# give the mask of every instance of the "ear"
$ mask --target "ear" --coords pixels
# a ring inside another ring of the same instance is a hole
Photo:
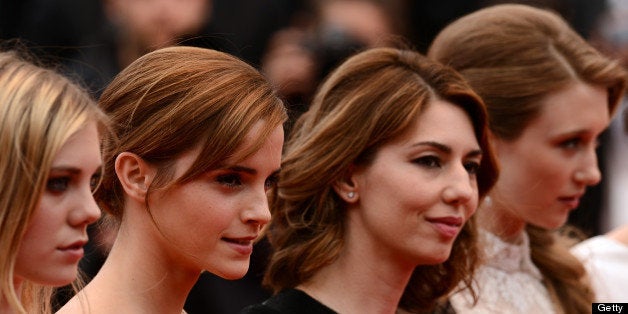
[[[349,204],[353,204],[357,202],[359,198],[358,187],[357,182],[355,178],[355,168],[352,164],[345,172],[337,181],[333,183],[333,188],[338,195],[346,202]]]
[[[145,162],[142,158],[135,154],[128,152],[123,152],[117,156],[115,164],[115,170],[117,175],[126,194],[133,199],[144,203],[148,190],[156,173],[155,169]]]

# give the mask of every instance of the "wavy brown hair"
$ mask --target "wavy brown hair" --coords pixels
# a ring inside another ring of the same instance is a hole
[[[355,55],[339,66],[321,86],[314,99],[311,107],[297,122],[287,145],[277,190],[271,195],[271,212],[273,216],[269,228],[269,238],[274,250],[264,282],[276,292],[296,286],[308,280],[318,271],[335,260],[343,248],[346,203],[336,194],[332,186],[353,165],[369,165],[380,147],[406,133],[429,103],[439,98],[462,108],[472,120],[476,137],[484,153],[477,179],[480,197],[484,196],[496,181],[497,171],[492,152],[487,142],[487,126],[485,109],[481,100],[457,73],[411,50],[392,48],[375,48]],[[431,308],[437,299],[444,296],[462,280],[468,285],[477,260],[475,226],[472,218],[465,226],[455,242],[450,258],[444,264],[416,267],[399,306],[412,311]]]
[[[608,108],[612,115],[622,98],[626,84],[626,73],[618,61],[612,60],[597,51],[575,32],[563,18],[553,12],[524,5],[508,4],[490,7],[462,17],[446,27],[435,39],[428,52],[429,56],[458,70],[485,102],[488,110],[490,130],[497,138],[507,141],[514,141],[520,136],[532,120],[539,116],[543,98],[575,82],[605,87],[608,92]],[[581,313],[590,312],[593,295],[591,288],[585,281],[585,268],[564,246],[559,245],[559,235],[550,231],[534,227],[528,227],[526,232],[530,235],[532,258],[543,274],[545,284],[564,313]]]
[[[118,219],[122,218],[124,205],[124,192],[114,170],[115,159],[121,152],[132,152],[158,168],[155,180],[149,188],[149,192],[158,188],[189,181],[210,170],[222,167],[227,159],[243,160],[259,149],[271,132],[287,119],[286,109],[272,87],[257,70],[243,61],[223,52],[203,48],[178,46],[160,49],[149,53],[138,59],[118,74],[101,95],[99,104],[113,119],[115,132],[119,140],[117,145],[104,152],[105,170],[101,187],[96,194],[96,199],[105,210]],[[202,147],[201,152],[188,171],[173,183],[172,167],[178,156],[197,147]],[[238,151],[247,134],[260,120],[265,122],[252,146],[242,151]]]

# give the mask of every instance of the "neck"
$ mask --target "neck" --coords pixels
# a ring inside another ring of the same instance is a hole
[[[317,272],[312,279],[296,287],[307,293],[320,302],[340,313],[368,313],[391,314],[396,312],[400,300],[416,265],[402,265],[393,258],[388,258],[376,248],[365,245],[354,245],[350,235],[346,240],[343,250],[336,261]]]
[[[520,241],[521,235],[525,230],[526,222],[522,219],[509,207],[507,202],[502,201],[497,197],[491,196],[491,198],[487,198],[480,207],[477,213],[478,217],[477,220],[482,228],[501,238],[505,242],[516,244]]]
[[[202,270],[192,270],[186,268],[164,254],[160,246],[164,244],[158,240],[158,236],[144,229],[135,220],[132,227],[123,222],[115,242],[105,263],[97,275],[84,290],[90,307],[94,308],[109,309],[102,312],[116,312],[120,309],[124,312],[162,313],[181,313],[188,294],[199,277]]]

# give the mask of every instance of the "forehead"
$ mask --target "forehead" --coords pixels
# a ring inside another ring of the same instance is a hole
[[[478,146],[475,132],[472,121],[467,112],[461,107],[450,102],[439,99],[435,99],[428,103],[405,134],[400,138],[398,142],[415,142],[421,140],[433,140],[447,142],[454,144],[469,145]]]
[[[594,132],[601,132],[608,124],[610,120],[610,115],[608,103],[607,90],[603,87],[578,82],[578,83],[571,84],[562,89],[549,94],[541,100],[540,115],[527,126],[526,131],[532,131],[536,130],[548,133],[568,131],[588,130]]]

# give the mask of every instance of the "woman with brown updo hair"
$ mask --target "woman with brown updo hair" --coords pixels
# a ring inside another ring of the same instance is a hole
[[[339,66],[321,86],[310,109],[298,120],[286,149],[277,190],[271,194],[272,219],[267,233],[274,250],[264,281],[277,294],[263,303],[248,307],[241,313],[395,313],[398,308],[414,312],[429,311],[461,281],[468,285],[476,262],[475,231],[472,216],[478,203],[496,180],[497,171],[487,139],[486,113],[482,102],[457,73],[411,50],[392,48],[375,48],[354,55]]]
[[[485,102],[489,115],[491,140],[500,163],[500,178],[478,211],[478,223],[482,230],[485,260],[476,275],[478,302],[469,291],[451,296],[451,303],[458,313],[590,313],[593,295],[582,264],[570,253],[564,239],[555,231],[566,223],[570,211],[576,208],[587,187],[597,184],[601,178],[597,163],[596,149],[598,136],[606,129],[625,89],[626,73],[619,63],[599,53],[574,31],[565,20],[553,12],[524,5],[506,4],[486,8],[460,18],[442,30],[429,49],[429,56],[458,70]]]
[[[104,152],[105,170],[101,187],[95,196],[101,206],[119,225],[116,239],[104,264],[92,281],[61,309],[59,313],[181,313],[188,294],[204,270],[226,279],[239,279],[247,273],[254,242],[270,218],[266,193],[274,184],[280,165],[283,142],[283,123],[287,118],[285,108],[271,86],[257,70],[233,56],[214,50],[190,47],[171,47],[157,50],[136,60],[118,75],[102,94],[98,104],[112,118],[119,143]]]

